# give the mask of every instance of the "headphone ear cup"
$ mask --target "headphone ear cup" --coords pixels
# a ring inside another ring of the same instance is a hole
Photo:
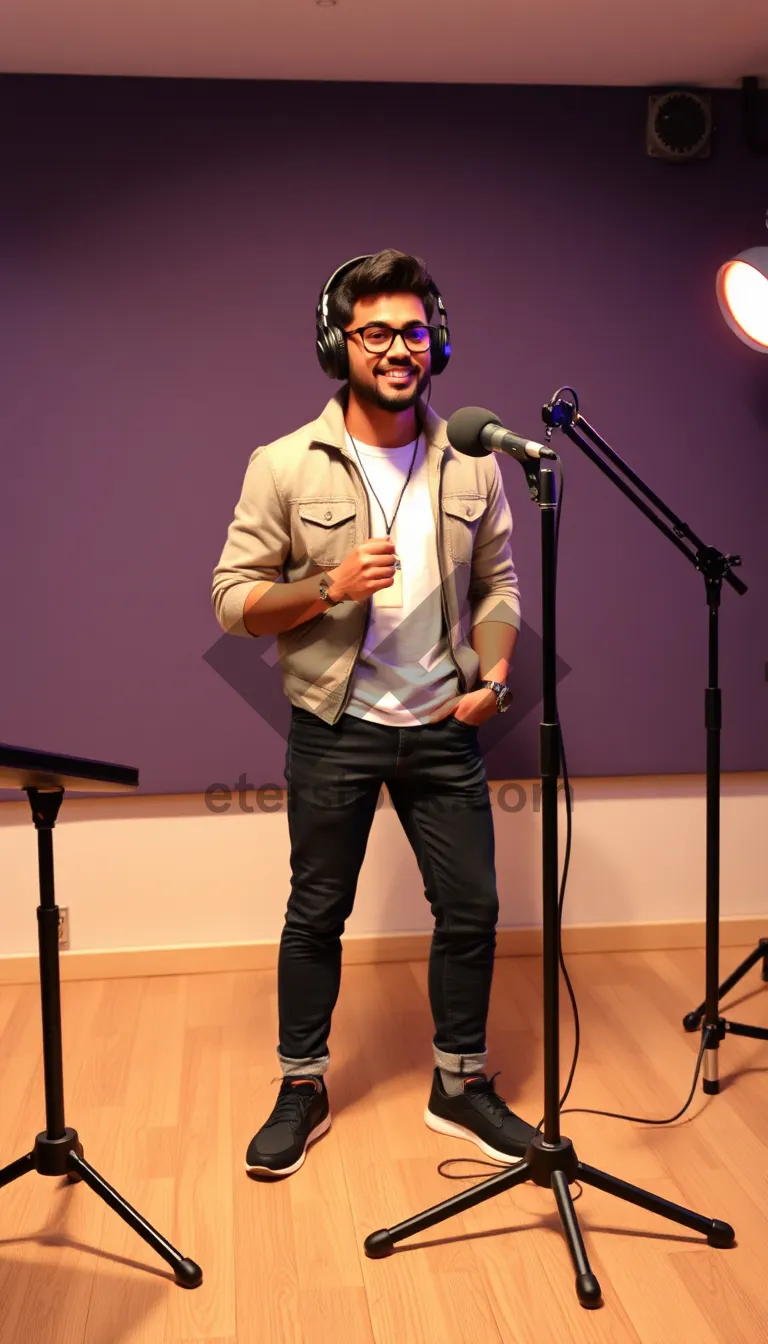
[[[341,380],[347,380],[349,376],[349,358],[346,338],[340,328],[334,326],[329,329],[329,334],[334,346],[334,377]]]
[[[433,376],[437,376],[442,373],[447,365],[450,355],[449,333],[446,327],[442,324],[432,332],[430,348],[431,356],[431,371]]]
[[[331,358],[326,330],[318,324],[316,335],[316,352],[321,368],[326,375],[331,376],[330,369]]]
[[[348,355],[345,338],[337,326],[329,326],[324,328],[318,326],[317,337],[317,349],[318,359],[323,370],[329,378],[345,380],[349,375]]]

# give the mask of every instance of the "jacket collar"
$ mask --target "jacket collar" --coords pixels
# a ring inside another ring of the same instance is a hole
[[[332,397],[319,417],[309,426],[310,436],[310,446],[317,444],[336,448],[347,457],[352,457],[346,443],[344,418],[347,399],[347,388],[343,387]],[[420,398],[418,403],[419,417],[425,433],[427,449],[441,454],[450,446],[446,432],[446,422],[429,406]]]

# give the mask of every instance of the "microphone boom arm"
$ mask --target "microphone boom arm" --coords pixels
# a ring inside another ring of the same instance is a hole
[[[732,568],[741,565],[741,556],[727,555],[705,544],[685,522],[678,517],[610,446],[579,412],[576,393],[572,404],[559,393],[574,390],[569,388],[559,390],[543,408],[542,414],[549,440],[553,428],[560,428],[622,493],[673,543],[708,580],[724,579],[740,595],[747,593],[747,586],[732,572]],[[588,443],[576,429],[576,423],[593,443]],[[658,514],[645,501],[640,495],[651,501]],[[595,449],[600,450],[609,460],[605,461]],[[634,489],[620,475],[625,476]]]

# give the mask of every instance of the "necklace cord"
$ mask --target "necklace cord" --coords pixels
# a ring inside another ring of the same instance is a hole
[[[387,517],[380,500],[374,489],[360,458],[356,442],[352,435],[347,432],[355,450],[358,463],[368,486],[380,509],[384,521],[387,537],[389,539],[406,489],[411,477],[420,441],[421,430],[417,435],[413,453],[409,469],[398,499],[392,518],[391,523],[388,523]]]

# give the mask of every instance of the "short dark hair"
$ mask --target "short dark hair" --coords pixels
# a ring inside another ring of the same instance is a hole
[[[431,287],[432,281],[424,263],[420,258],[392,249],[384,249],[361,262],[344,276],[329,296],[328,307],[329,322],[344,329],[352,319],[355,304],[359,298],[372,294],[409,292],[417,295],[423,301],[427,322],[431,321],[435,302]]]

